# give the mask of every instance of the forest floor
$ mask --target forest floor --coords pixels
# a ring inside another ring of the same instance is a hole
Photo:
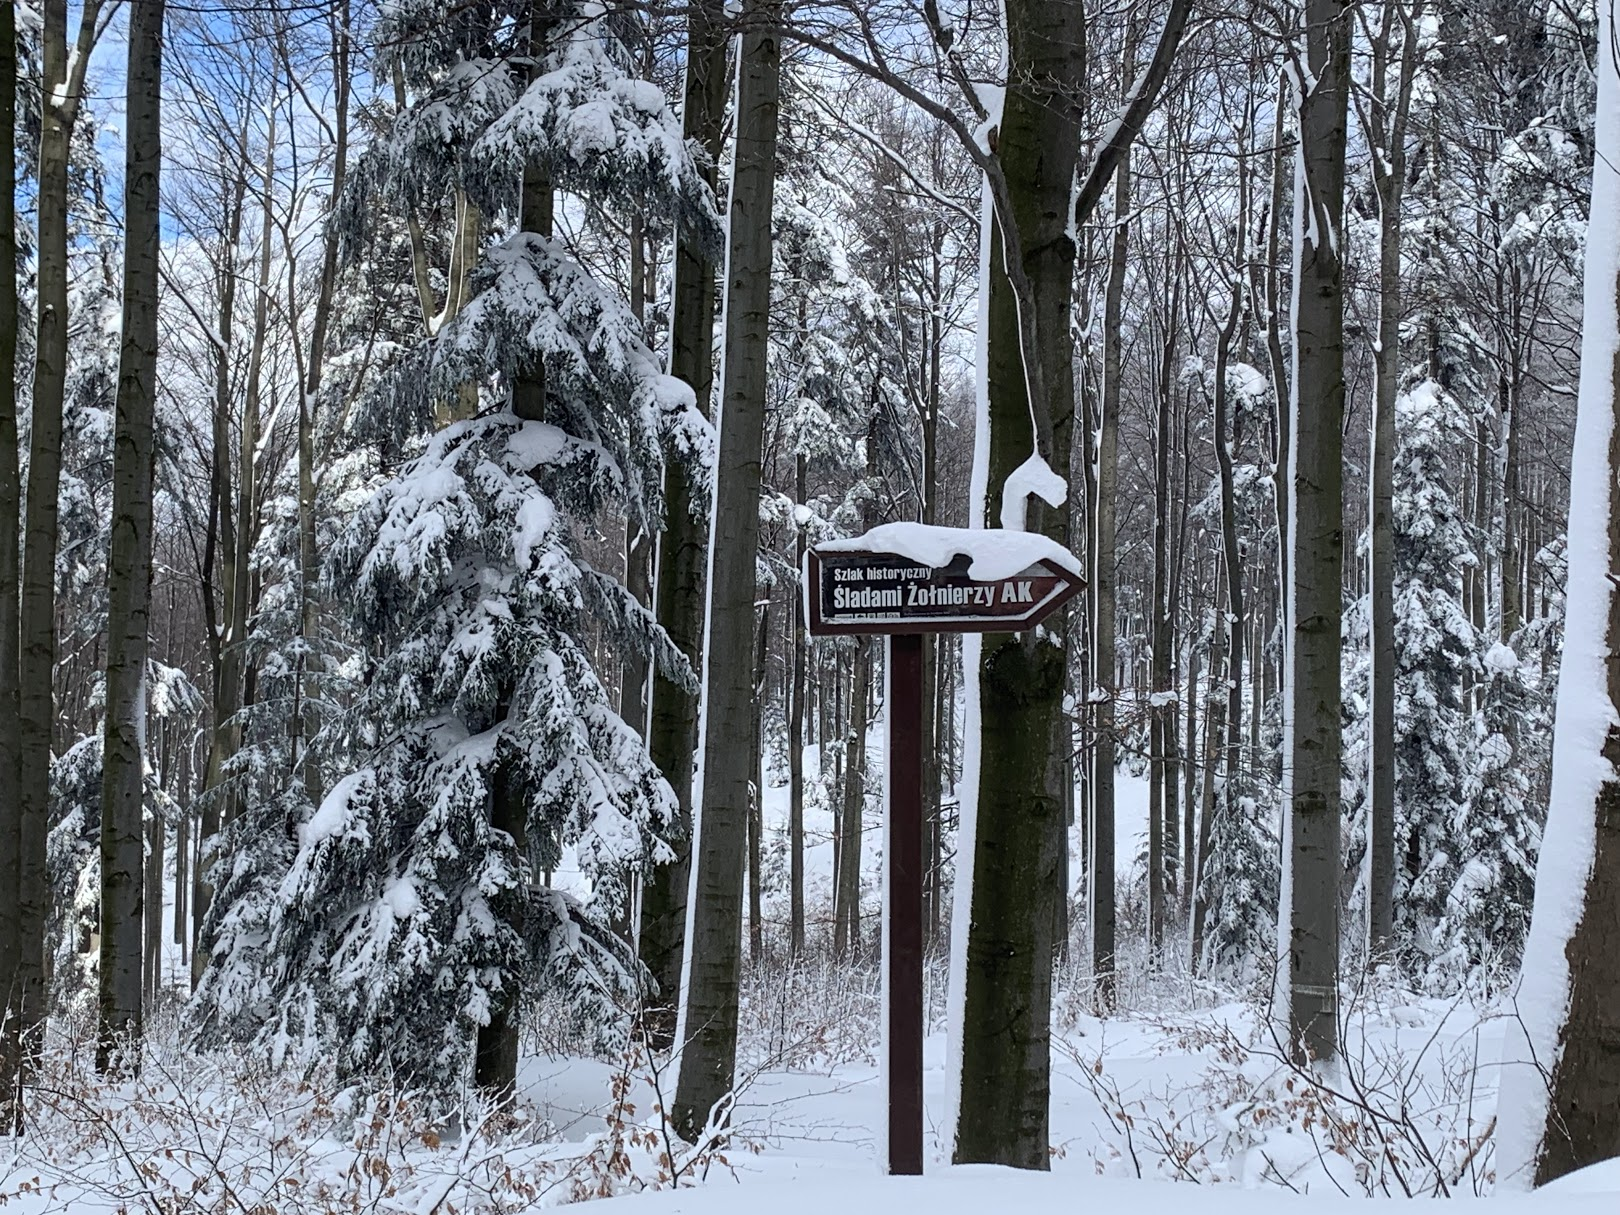
[[[1505,1021],[1463,1002],[1441,1003],[1386,989],[1367,991],[1346,1016],[1346,1062],[1327,1079],[1295,1072],[1269,1042],[1253,1001],[1236,1000],[1187,1009],[1173,979],[1139,982],[1137,991],[1160,987],[1166,1001],[1100,1022],[1060,995],[1051,1102],[1052,1180],[950,1165],[939,1134],[946,1121],[944,1032],[927,1040],[928,1178],[880,1179],[873,1132],[882,1111],[872,979],[845,969],[756,974],[749,984],[744,1067],[728,1145],[693,1153],[665,1138],[657,1112],[671,1078],[631,1050],[615,1062],[541,1053],[525,1060],[517,1117],[467,1112],[456,1130],[402,1102],[366,1101],[267,1069],[259,1060],[191,1057],[163,1030],[140,1082],[112,1087],[89,1074],[84,1040],[59,1044],[29,1134],[0,1161],[0,1210],[25,1214],[122,1212],[496,1213],[669,1188],[672,1171],[693,1191],[635,1200],[624,1215],[743,1215],[793,1215],[924,1202],[934,1214],[1001,1204],[1034,1215],[1087,1203],[1146,1203],[1142,1215],[1189,1203],[1191,1215],[1232,1215],[1340,1198],[1471,1198],[1492,1193],[1496,1071]],[[1492,1198],[1491,1215],[1613,1210],[1620,1199],[1620,1162],[1534,1196]]]
[[[632,1047],[612,1058],[583,1058],[568,1037],[543,1032],[566,1019],[542,1007],[514,1109],[430,1116],[409,1099],[364,1098],[245,1055],[200,1057],[184,1048],[174,1009],[149,1026],[147,1067],[138,1081],[114,1086],[94,1076],[87,1016],[60,1018],[27,1136],[0,1149],[0,1215],[226,1212],[260,1215],[502,1215],[580,1200],[692,1188],[629,1199],[623,1215],[825,1215],[829,1211],[924,1205],[935,1215],[999,1204],[1030,1215],[1136,1204],[1144,1215],[1190,1203],[1193,1215],[1245,1215],[1341,1198],[1472,1198],[1493,1193],[1496,1078],[1507,1021],[1499,1000],[1438,1000],[1411,993],[1381,975],[1345,1003],[1345,1060],[1328,1075],[1303,1074],[1288,1063],[1260,1015],[1269,983],[1261,973],[1240,989],[1195,980],[1172,961],[1153,971],[1131,944],[1122,958],[1119,1015],[1097,1019],[1083,965],[1059,967],[1054,1002],[1050,1178],[950,1165],[941,1134],[949,1119],[943,963],[928,968],[931,1032],[925,1048],[928,1177],[881,1179],[874,1133],[883,1111],[876,972],[828,962],[754,967],[744,988],[739,1086],[728,1144],[692,1151],[665,1133],[659,1113],[674,1086],[669,1067]],[[1533,1196],[1491,1198],[1490,1215],[1620,1210],[1620,1161]],[[1122,771],[1119,856],[1124,941],[1141,937],[1130,911],[1146,820],[1146,782]],[[823,905],[831,877],[830,816],[813,803],[808,809],[810,905]],[[868,907],[876,903],[881,831],[865,835]],[[767,837],[786,816],[785,790],[768,791]],[[176,987],[186,970],[175,952]]]

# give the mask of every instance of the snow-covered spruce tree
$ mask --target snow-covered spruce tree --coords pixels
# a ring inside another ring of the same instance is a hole
[[[364,756],[286,843],[291,856],[258,930],[232,932],[228,907],[213,918],[211,969],[197,1000],[203,1037],[252,1037],[280,1058],[329,1063],[341,1077],[384,1076],[444,1095],[463,1084],[476,1054],[480,1082],[498,1090],[510,1086],[525,992],[561,984],[583,1022],[609,1029],[615,1002],[633,995],[631,961],[607,928],[632,868],[665,860],[674,799],[634,730],[619,718],[582,638],[588,627],[604,628],[621,647],[640,646],[679,680],[693,677],[651,618],[619,585],[578,558],[573,527],[609,510],[656,529],[665,436],[700,459],[707,437],[688,388],[661,373],[626,302],[548,231],[552,189],[566,190],[586,212],[642,210],[717,235],[713,206],[660,91],[630,75],[614,17],[595,4],[487,4],[456,7],[405,0],[385,8],[376,39],[412,96],[387,133],[356,165],[340,215],[352,250],[363,250],[374,231],[372,209],[460,192],[503,237],[483,250],[466,302],[429,322],[432,336],[401,352],[361,400],[354,428],[368,442],[411,458],[368,495],[328,555],[327,576],[367,649],[367,672],[353,715]],[[555,867],[567,849],[591,887],[584,897],[539,887],[535,874]],[[454,419],[429,434],[434,416]]]
[[[1451,830],[1461,861],[1438,936],[1434,971],[1465,980],[1483,965],[1517,967],[1527,935],[1533,902],[1535,866],[1546,807],[1536,805],[1525,757],[1526,743],[1549,733],[1549,724],[1537,711],[1537,695],[1525,682],[1522,663],[1511,647],[1498,641],[1485,652],[1474,734],[1473,762]]]
[[[1464,424],[1459,403],[1431,379],[1403,391],[1396,404],[1396,444],[1393,493],[1395,635],[1396,807],[1396,936],[1398,948],[1415,972],[1422,972],[1441,947],[1436,935],[1463,860],[1453,827],[1466,799],[1465,783],[1472,768],[1469,724],[1460,698],[1463,669],[1475,662],[1475,633],[1461,605],[1461,574],[1473,551],[1452,483],[1455,441]]]

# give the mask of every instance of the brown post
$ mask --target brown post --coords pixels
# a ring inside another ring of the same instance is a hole
[[[921,1175],[924,1155],[923,1042],[925,1031],[923,956],[923,638],[919,632],[891,635],[888,648],[887,751],[887,838],[885,851],[888,891],[885,950],[887,976],[886,1079],[888,1091],[887,1172],[891,1175]]]
[[[1036,536],[1049,551],[1006,567],[995,562],[977,578],[972,553],[982,544],[983,532],[905,524],[904,540],[936,546],[949,562],[938,565],[888,550],[883,542],[895,534],[882,526],[862,537],[809,549],[804,558],[803,584],[811,636],[887,636],[885,903],[883,930],[885,1001],[886,1168],[889,1175],[921,1175],[924,1161],[923,1050],[925,1031],[924,984],[924,636],[955,632],[1026,632],[1083,587],[1074,558],[1052,543]],[[842,863],[859,865],[858,856]]]

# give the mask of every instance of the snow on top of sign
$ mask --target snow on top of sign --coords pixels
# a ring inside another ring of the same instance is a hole
[[[1079,559],[1054,541],[1037,533],[999,529],[962,529],[898,521],[876,527],[860,536],[828,542],[817,546],[822,552],[870,552],[887,553],[934,568],[948,567],[957,556],[969,557],[968,577],[978,581],[994,581],[1011,577],[1044,560],[1077,578],[1083,577]]]

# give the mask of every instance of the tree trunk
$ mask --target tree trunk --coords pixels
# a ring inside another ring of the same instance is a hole
[[[1200,761],[1208,765],[1209,757],[1200,749],[1198,732],[1199,724],[1198,709],[1201,660],[1196,633],[1189,644],[1188,672],[1186,686],[1185,748],[1182,771],[1182,882],[1180,891],[1183,915],[1190,916],[1195,879],[1196,855],[1196,794]]]
[[[1522,542],[1517,524],[1519,509],[1519,451],[1520,435],[1519,416],[1522,399],[1522,376],[1516,344],[1511,354],[1512,362],[1506,373],[1502,404],[1501,480],[1502,488],[1502,539],[1499,570],[1500,618],[1499,640],[1508,645],[1523,625],[1522,605],[1519,586],[1519,561]],[[1523,292],[1516,289],[1513,296],[1515,306],[1512,311],[1516,317]]]
[[[1180,307],[1180,277],[1176,258],[1167,258],[1167,269],[1173,282],[1160,353],[1155,431],[1152,603],[1149,637],[1151,646],[1150,751],[1151,774],[1148,885],[1150,966],[1156,966],[1162,949],[1169,894],[1166,860],[1166,817],[1173,821],[1175,775],[1168,762],[1174,743],[1174,706],[1172,600],[1170,589],[1172,405],[1176,324]]]
[[[37,1048],[47,1007],[45,937],[49,892],[46,859],[54,714],[53,679],[57,648],[55,587],[62,432],[68,341],[68,238],[69,148],[83,93],[84,77],[102,7],[100,0],[89,0],[82,6],[77,41],[69,55],[67,0],[43,0],[40,6],[43,98],[36,186],[36,336],[25,525],[19,598],[19,774],[16,792],[18,827],[16,1006],[24,1069]]]
[[[1394,928],[1395,746],[1395,659],[1393,490],[1396,398],[1400,368],[1401,278],[1401,210],[1405,184],[1406,130],[1416,54],[1416,37],[1411,27],[1404,28],[1397,80],[1388,81],[1397,23],[1404,17],[1399,0],[1386,0],[1379,35],[1373,42],[1373,86],[1367,135],[1380,151],[1373,159],[1373,178],[1380,209],[1378,343],[1374,357],[1375,379],[1369,510],[1369,583],[1371,679],[1367,888],[1368,917],[1367,958],[1369,965],[1390,950]],[[1396,91],[1392,104],[1388,92],[1392,84]]]
[[[501,997],[491,1003],[488,1023],[479,1027],[475,1041],[474,1082],[490,1098],[498,1102],[510,1101],[515,1094],[524,1014],[523,987],[520,975],[502,975]],[[513,780],[505,771],[507,765],[518,762],[516,755],[504,756],[498,739],[494,787],[490,800],[490,825],[511,837],[514,862],[528,856],[528,805],[511,787]],[[547,169],[533,160],[525,165],[520,180],[520,230],[547,238],[553,235],[555,194]],[[525,422],[543,422],[546,418],[547,380],[544,360],[537,360],[511,382],[511,406],[514,416]],[[540,61],[544,30],[534,25],[529,32],[536,65]],[[513,689],[507,688],[501,693],[502,707],[495,717],[502,722],[508,717]],[[513,916],[513,928],[521,935],[524,930],[524,912],[520,903]]]
[[[143,847],[146,687],[151,591],[156,377],[158,348],[160,113],[164,0],[131,0],[128,44],[122,345],[116,397],[111,519],[107,579],[108,613],[103,772],[100,841],[101,856],[98,1071],[126,1074],[138,1071],[143,1001],[144,858]]]
[[[1282,342],[1280,257],[1284,187],[1290,168],[1285,135],[1285,117],[1289,108],[1290,80],[1285,72],[1279,80],[1271,149],[1272,173],[1270,196],[1267,207],[1266,250],[1263,272],[1266,348],[1271,376],[1274,426],[1273,441],[1273,493],[1278,545],[1278,600],[1285,605],[1289,583],[1288,522],[1291,490],[1287,470],[1290,446],[1290,376]]]
[[[639,956],[652,982],[643,1023],[652,1047],[666,1051],[674,1042],[676,1006],[680,992],[687,905],[694,763],[698,744],[698,699],[655,670],[652,680],[648,743],[650,755],[673,789],[679,808],[675,860],[646,874],[642,892]],[[656,615],[673,643],[698,670],[702,670],[706,521],[694,510],[705,495],[695,492],[691,477],[704,474],[682,466],[673,452],[666,452],[665,495],[666,511],[657,560]],[[699,245],[683,234],[676,243],[671,329],[671,373],[692,387],[700,410],[709,414],[713,377],[713,347],[716,265]],[[711,187],[721,150],[727,90],[726,51],[721,0],[696,0],[688,6],[688,45],[683,123],[685,137],[699,141],[712,159],[708,172]]]
[[[1296,153],[1294,361],[1289,479],[1291,490],[1288,541],[1290,576],[1284,718],[1283,799],[1287,822],[1281,926],[1282,986],[1287,994],[1287,1046],[1301,1059],[1326,1061],[1337,1055],[1338,915],[1341,729],[1340,656],[1343,507],[1342,433],[1345,392],[1343,365],[1343,204],[1351,11],[1342,0],[1307,0],[1304,54],[1312,86],[1298,96],[1299,146]]]
[[[231,406],[232,354],[237,277],[234,264],[244,213],[246,176],[240,176],[227,188],[217,270],[219,298],[212,372],[214,395],[211,422],[211,468],[208,524],[199,572],[212,679],[211,722],[196,843],[196,862],[192,867],[192,983],[194,988],[208,959],[196,948],[212,902],[210,868],[222,818],[223,793],[219,791],[226,735],[220,707],[240,698],[240,668],[237,653],[226,646],[225,629],[215,603],[215,563],[218,550],[223,617],[230,619],[236,557],[236,531],[230,508],[229,414]]]
[[[1061,851],[1065,845],[1064,773],[1068,734],[1062,702],[1068,662],[1056,638],[1066,632],[1061,616],[1039,631],[983,637],[978,668],[980,757],[974,830],[961,846],[972,849],[971,884],[957,895],[968,900],[962,974],[961,1076],[953,1159],[959,1163],[992,1163],[1045,1170],[1050,1164],[1049,1113],[1051,984]],[[1035,453],[1067,485],[1074,418],[1072,295],[1076,251],[1068,230],[1080,134],[1077,100],[1084,72],[1080,17],[1067,0],[1014,0],[1006,5],[1009,78],[996,153],[1011,213],[995,216],[989,236],[986,393],[988,437],[986,499],[975,508],[1011,521],[1019,504],[1003,501],[1005,481]],[[1068,547],[1069,507],[1030,503],[1026,526]],[[1028,285],[1025,299],[1016,294],[1019,279]]]
[[[767,691],[766,680],[769,633],[769,601],[761,609],[756,634],[753,711],[750,735],[750,762],[752,791],[749,803],[748,835],[749,955],[751,963],[758,965],[764,958],[764,930],[762,888],[763,800],[766,788],[763,739],[763,710]]]
[[[752,719],[754,613],[772,256],[772,226],[781,67],[780,40],[771,29],[781,17],[779,0],[749,0],[743,11],[732,184],[720,431],[710,548],[701,800],[693,836],[690,923],[678,1035],[682,1045],[672,1121],[687,1141],[696,1141],[712,1118],[724,1118],[723,1102],[734,1084],[738,1014],[743,848],[750,778],[747,749],[736,746]]]
[[[21,486],[16,381],[18,307],[15,208],[15,156],[4,156],[0,162],[0,537],[12,538],[21,535]],[[21,801],[14,797],[0,801],[0,1135],[10,1134],[16,1125],[15,1093],[21,1057],[21,1044],[17,1034],[19,1016],[22,909],[20,903]],[[10,539],[0,545],[0,787],[16,790],[20,781],[21,735],[19,692],[19,546]],[[16,147],[16,92],[18,63],[14,4],[0,5],[0,147]]]
[[[511,1101],[515,1094],[520,1051],[523,1011],[521,983],[515,975],[504,975],[501,998],[491,1003],[488,1023],[478,1028],[474,1047],[474,1083],[491,1101],[502,1103]],[[512,836],[512,856],[519,859],[527,854],[527,808],[523,801],[510,787],[511,782],[502,771],[496,771],[490,805],[490,820],[492,828]],[[521,934],[524,927],[520,912],[512,926]]]
[[[1118,473],[1118,432],[1121,400],[1123,297],[1129,254],[1129,222],[1131,203],[1131,161],[1128,153],[1118,167],[1115,184],[1113,238],[1104,301],[1103,334],[1103,374],[1097,447],[1096,502],[1092,513],[1094,685],[1096,689],[1090,889],[1092,938],[1092,963],[1098,1013],[1107,1013],[1114,1005],[1116,976],[1115,770],[1116,766],[1117,658],[1116,520]]]
[[[1576,1170],[1620,1155],[1620,1052],[1616,1048],[1615,992],[1620,989],[1620,942],[1614,910],[1620,903],[1620,730],[1614,711],[1620,704],[1620,599],[1612,572],[1620,558],[1620,254],[1613,237],[1620,213],[1620,74],[1615,47],[1612,9],[1598,6],[1596,158],[1585,264],[1583,348],[1570,489],[1569,554],[1565,646],[1558,689],[1551,799],[1537,873],[1535,906],[1517,1004],[1518,1017],[1504,1049],[1503,1128],[1498,1157],[1502,1186],[1543,1185]]]
[[[805,939],[804,876],[804,732],[807,715],[805,702],[807,653],[805,599],[802,586],[795,582],[792,591],[793,604],[789,653],[791,668],[791,700],[788,711],[789,813],[788,833],[789,855],[789,953],[794,960],[803,954]],[[802,452],[796,457],[795,501],[802,506],[807,492],[807,456]],[[795,533],[795,570],[797,578],[803,579],[807,541],[805,527],[799,526]]]
[[[1205,716],[1205,762],[1200,788],[1196,851],[1193,866],[1192,918],[1189,933],[1191,967],[1196,973],[1202,965],[1209,896],[1204,880],[1210,852],[1216,803],[1215,779],[1216,757],[1225,734],[1225,717],[1229,701],[1222,693],[1230,669],[1223,665],[1231,632],[1226,600],[1231,581],[1222,579],[1223,559],[1217,562],[1215,620],[1210,644],[1208,687],[1209,702]]]
[[[856,638],[853,661],[845,776],[839,834],[841,863],[839,868],[836,902],[834,954],[843,958],[859,957],[860,948],[860,901],[865,793],[866,759],[867,702],[870,694],[871,644],[867,636]]]

